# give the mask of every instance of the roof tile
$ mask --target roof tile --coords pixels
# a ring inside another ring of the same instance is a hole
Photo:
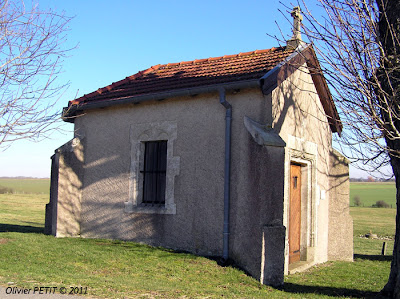
[[[104,87],[70,102],[70,105],[83,105],[86,103],[107,100],[116,100],[130,96],[135,96],[160,92],[170,90],[234,82],[261,78],[266,73],[292,53],[292,51],[286,51],[284,47],[268,49],[210,58],[160,65],[156,65]]]

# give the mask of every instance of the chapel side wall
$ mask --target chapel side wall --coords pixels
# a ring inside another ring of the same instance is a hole
[[[83,146],[80,140],[76,138],[74,138],[57,150],[59,166],[58,170],[57,207],[56,237],[71,237],[80,235],[81,209],[81,198],[83,170]]]
[[[260,145],[255,142],[244,124],[244,116],[248,117],[261,124],[271,123],[271,95],[264,96],[259,89],[251,93],[240,93],[236,96],[228,94],[226,99],[231,103],[233,113],[232,136],[232,162],[230,224],[230,257],[241,267],[262,283],[277,286],[283,284],[284,248],[284,241],[285,229],[282,224],[283,203],[284,147],[268,147]]]
[[[302,183],[302,189],[307,188],[307,194],[301,194],[307,207],[302,213],[307,213],[307,217],[302,217],[302,227],[307,226],[307,231],[302,232],[302,243],[308,245],[307,258],[317,262],[325,262],[328,258],[329,205],[330,171],[330,152],[332,145],[332,134],[325,113],[308,70],[304,65],[293,73],[273,91],[272,103],[273,127],[286,142],[285,175],[286,186],[285,191],[284,218],[284,225],[288,227],[289,182],[290,174],[290,161],[302,162],[307,174],[303,177],[308,181]],[[288,233],[287,235],[286,250],[288,250]],[[288,266],[288,257],[285,265]]]
[[[235,185],[235,195],[232,199],[231,244],[232,257],[236,263],[262,283],[275,286],[283,285],[285,237],[285,229],[282,223],[283,214],[284,166],[284,147],[268,147],[259,145],[250,137],[248,141],[248,148],[243,152],[248,155],[240,160],[241,164],[248,161],[238,174],[242,178],[232,181]]]
[[[219,102],[218,93],[192,97],[184,97],[159,101],[144,102],[139,104],[93,110],[81,117],[76,134],[85,136],[85,173],[83,185],[82,219],[81,230],[82,236],[129,240],[176,249],[186,250],[203,255],[222,255],[224,156],[225,109]],[[179,173],[175,178],[174,190],[176,209],[176,214],[162,214],[128,213],[124,209],[130,195],[129,190],[131,159],[131,132],[139,127],[162,122],[176,123],[177,137],[174,143],[174,156],[180,159]]]
[[[330,151],[330,167],[331,171],[330,176],[330,188],[329,192],[330,202],[329,213],[329,243],[328,256],[329,260],[338,260],[353,261],[353,222],[350,214],[349,201],[349,161],[341,154],[335,150]]]
[[[85,136],[85,170],[82,209],[82,236],[121,239],[143,242],[148,244],[186,250],[199,254],[222,256],[225,129],[225,109],[219,102],[219,95],[215,93],[192,97],[185,97],[156,102],[91,111],[82,117],[76,125],[76,136]],[[263,254],[263,235],[266,231],[263,226],[276,222],[282,223],[283,185],[282,179],[284,151],[280,151],[280,159],[277,159],[277,153],[255,144],[244,125],[244,116],[248,116],[261,123],[271,122],[271,98],[263,96],[259,88],[226,93],[226,98],[233,106],[232,139],[232,155],[230,256],[255,277],[260,279]],[[175,178],[175,194],[176,214],[172,215],[133,213],[125,213],[124,204],[129,198],[130,152],[130,130],[137,130],[135,124],[157,123],[163,121],[176,123],[177,131],[173,156],[180,158],[180,172]],[[271,186],[275,187],[276,192],[271,194]]]

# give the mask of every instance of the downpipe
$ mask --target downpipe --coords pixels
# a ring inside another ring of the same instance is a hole
[[[226,110],[225,121],[225,149],[224,172],[224,211],[223,234],[223,247],[222,264],[225,265],[228,263],[229,255],[229,224],[230,196],[230,183],[231,179],[230,175],[231,161],[231,135],[232,113],[232,107],[230,103],[226,101],[226,93],[224,88],[219,88],[219,95],[220,103],[224,106]]]

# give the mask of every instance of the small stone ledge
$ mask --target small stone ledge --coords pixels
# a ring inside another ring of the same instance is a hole
[[[258,144],[264,146],[285,147],[286,145],[285,141],[280,137],[270,125],[263,125],[257,122],[246,116],[244,118],[244,124],[246,128],[253,138],[254,141]]]
[[[162,205],[156,206],[146,205],[140,204],[142,205],[135,205],[131,202],[124,202],[125,206],[124,211],[126,213],[132,213],[153,214],[172,214],[172,215],[176,214],[176,204]]]

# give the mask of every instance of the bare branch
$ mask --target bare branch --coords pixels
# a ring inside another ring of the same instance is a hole
[[[25,139],[37,139],[47,134],[50,130],[52,125],[59,117],[59,113],[54,110],[54,106],[59,95],[64,91],[68,84],[57,85],[57,78],[60,73],[63,60],[71,49],[65,49],[63,46],[66,41],[66,34],[71,17],[51,11],[41,11],[37,4],[27,9],[22,1],[1,1],[0,8],[0,147],[4,147],[16,140]]]

